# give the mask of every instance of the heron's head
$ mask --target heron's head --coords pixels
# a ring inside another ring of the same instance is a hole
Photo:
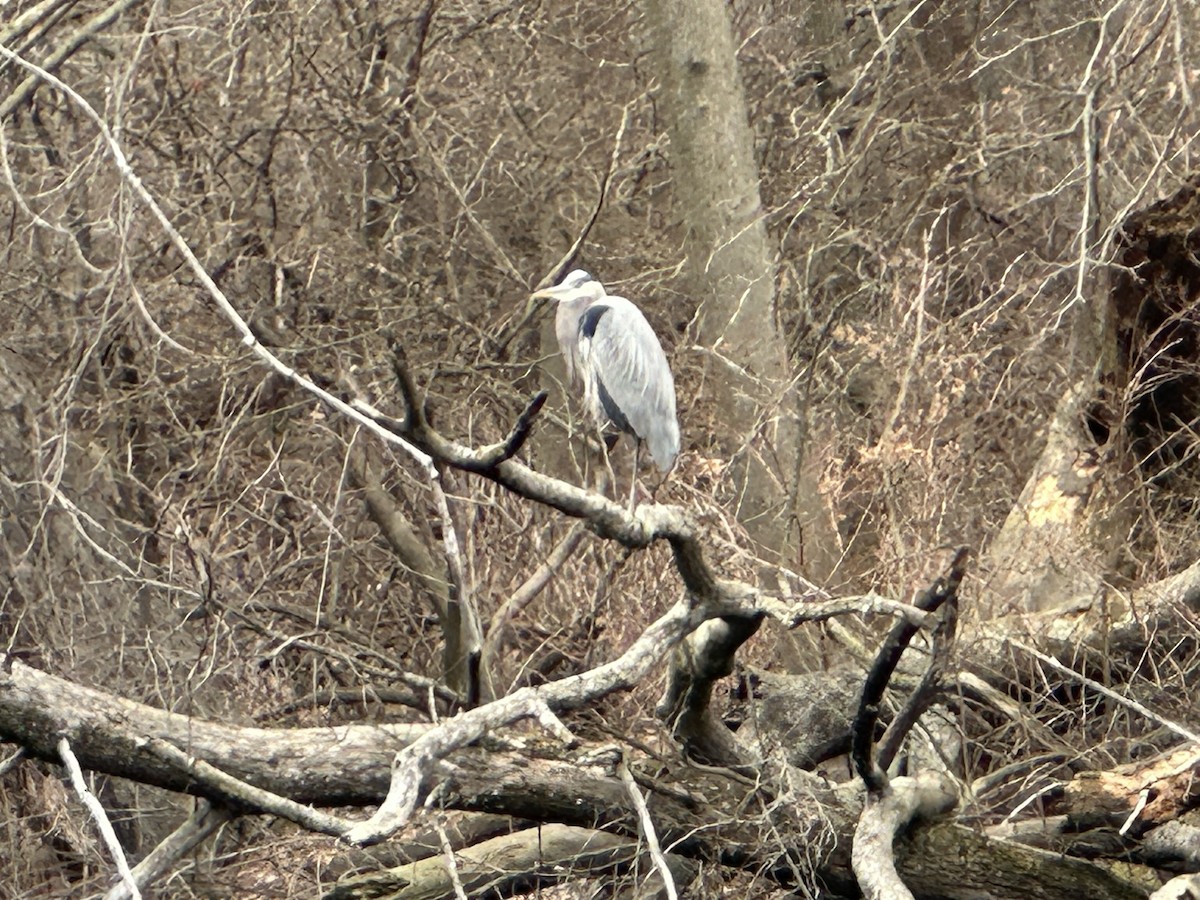
[[[595,279],[587,272],[581,269],[576,269],[567,274],[559,284],[533,293],[532,298],[548,298],[562,302],[582,299],[597,300],[605,296],[605,290],[602,284]]]

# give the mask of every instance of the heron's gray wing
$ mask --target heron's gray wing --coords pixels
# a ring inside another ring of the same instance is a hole
[[[666,356],[651,326],[637,307],[625,298],[610,295],[592,306],[581,319],[581,339],[587,339],[586,329],[591,328],[589,354],[590,364],[599,384],[619,410],[633,432],[647,444],[657,465],[665,472],[672,466],[679,449],[679,430],[676,415],[676,400],[673,379]]]

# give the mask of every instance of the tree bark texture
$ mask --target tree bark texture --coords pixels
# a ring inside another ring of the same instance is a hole
[[[454,877],[468,896],[478,896],[489,890],[504,896],[546,887],[570,878],[604,875],[612,877],[618,868],[636,859],[639,853],[636,842],[589,828],[552,824],[490,839],[455,854],[453,876],[446,856],[439,854],[385,871],[345,879],[326,895],[327,900],[358,900],[385,896],[397,900],[438,900],[454,895]]]
[[[810,577],[822,581],[836,561],[831,527],[813,478],[804,467],[798,406],[792,388],[786,343],[778,327],[775,304],[775,254],[766,229],[752,129],[738,69],[735,41],[725,4],[719,0],[655,0],[647,5],[652,57],[661,82],[660,100],[669,131],[675,208],[686,256],[685,283],[698,310],[700,342],[711,352],[705,381],[730,427],[717,444],[732,457],[734,483],[740,499],[739,516],[765,556],[784,560],[789,566],[803,563]]]

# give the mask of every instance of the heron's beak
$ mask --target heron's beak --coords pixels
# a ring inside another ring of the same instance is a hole
[[[569,289],[559,285],[541,289],[531,294],[531,299],[549,299],[560,300],[567,292]]]
[[[568,287],[566,284],[551,284],[550,287],[537,290],[528,296],[530,300],[569,300],[571,295],[575,293],[577,288]]]

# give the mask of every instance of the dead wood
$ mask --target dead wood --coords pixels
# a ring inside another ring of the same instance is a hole
[[[613,879],[640,855],[636,841],[578,826],[550,824],[490,839],[454,853],[452,859],[439,855],[380,872],[346,878],[324,896],[329,900],[361,900],[385,895],[393,900],[436,900],[455,895],[455,883],[470,896],[508,896],[549,886],[567,879],[602,875]]]
[[[298,802],[357,806],[378,803],[388,792],[387,766],[394,752],[386,748],[423,730],[384,726],[307,729],[267,729],[222,725],[164,711],[79,686],[13,661],[0,684],[0,736],[21,742],[32,756],[53,759],[56,733],[75,735],[80,764],[85,768],[226,802],[232,799],[145,750],[143,735],[156,734],[183,744],[224,771]],[[800,875],[842,885],[852,884],[847,850],[862,803],[859,791],[834,790],[816,777],[793,772],[791,786],[775,785],[776,802],[765,805],[759,787],[729,772],[683,765],[634,772],[640,785],[651,788],[647,806],[664,847],[672,853],[766,874],[785,885]],[[600,764],[581,763],[552,745],[537,753],[477,748],[458,749],[439,772],[438,802],[446,807],[591,828],[598,823],[613,834],[634,840],[640,827],[623,783]],[[1134,897],[1118,878],[1056,854],[1042,856],[976,835],[971,839],[979,876],[993,863],[985,881],[961,880],[958,893],[945,887],[946,872],[954,871],[965,835],[936,826],[939,840],[929,840],[915,857],[899,851],[899,871],[917,895],[927,892],[946,897],[1021,896],[1007,891],[1033,877],[1016,862],[1036,858],[1044,883],[1060,885],[1085,874],[1113,898]],[[814,847],[825,847],[808,868],[796,866]],[[1047,890],[1037,896],[1070,898],[1074,894]],[[993,894],[980,894],[980,884],[996,886]],[[776,837],[764,843],[763,828],[767,826]],[[917,828],[915,841],[929,829]]]
[[[893,844],[898,834],[916,818],[932,818],[955,808],[959,794],[951,778],[940,772],[921,772],[910,778],[889,779],[887,771],[896,752],[919,717],[933,704],[941,687],[957,619],[957,592],[965,573],[966,550],[957,551],[947,574],[917,598],[915,605],[925,613],[946,609],[934,639],[934,655],[923,677],[885,733],[878,751],[874,752],[876,727],[884,694],[903,653],[918,629],[908,621],[900,620],[890,629],[866,678],[851,734],[851,758],[868,794],[854,836],[852,863],[857,880],[867,900],[912,900],[912,893],[897,874]]]
[[[1116,828],[1123,834],[1138,836],[1149,830],[1180,818],[1183,814],[1197,808],[1200,803],[1200,746],[1189,744],[1157,758],[1121,766],[1106,771],[1081,773],[1063,789],[1068,826],[1077,831],[1103,827]]]
[[[656,714],[668,724],[675,739],[689,756],[712,765],[740,766],[748,762],[747,756],[728,728],[711,709],[712,691],[718,680],[733,673],[735,653],[757,630],[766,614],[757,611],[740,617],[728,616],[707,622],[685,639],[672,655],[667,687],[656,708]]]

